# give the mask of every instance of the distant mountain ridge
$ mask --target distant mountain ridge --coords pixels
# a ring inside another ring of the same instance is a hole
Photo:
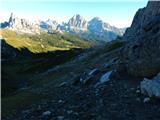
[[[110,41],[116,39],[117,36],[122,36],[124,33],[124,29],[122,29],[112,26],[111,25],[107,23],[102,21],[99,17],[94,17],[92,20],[88,21],[83,17],[78,14],[75,15],[71,18],[70,18],[68,22],[58,23],[57,21],[49,19],[46,21],[41,21],[41,20],[33,22],[28,21],[28,20],[16,17],[12,12],[8,22],[1,23],[1,28],[6,28],[10,29],[14,31],[28,33],[39,33],[44,30],[48,31],[50,33],[59,32],[64,33],[62,32],[66,32],[77,35],[85,39],[92,40]]]

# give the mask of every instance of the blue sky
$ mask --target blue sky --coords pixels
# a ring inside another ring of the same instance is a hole
[[[138,9],[141,8],[145,7],[147,3],[147,0],[140,0],[136,2],[135,0],[107,0],[83,0],[79,1],[65,0],[57,1],[59,0],[27,0],[23,0],[23,2],[19,0],[5,0],[1,2],[0,7],[0,13],[1,21],[8,20],[9,17],[11,12],[20,17],[26,18],[30,20],[34,20],[39,19],[45,20],[49,18],[54,19],[60,21],[66,21],[70,18],[75,14],[79,14],[83,16],[86,20],[90,20],[94,17],[98,16],[99,17],[104,21],[109,23],[112,25],[119,27],[125,27],[130,26],[130,25],[135,14]]]

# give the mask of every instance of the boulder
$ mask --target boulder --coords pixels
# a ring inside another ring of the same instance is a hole
[[[152,79],[150,79],[144,78],[144,79],[140,84],[141,93],[149,96],[150,97],[155,97],[160,98],[160,72],[157,76]]]

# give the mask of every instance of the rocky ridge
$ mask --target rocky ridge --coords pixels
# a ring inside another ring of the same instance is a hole
[[[17,17],[12,13],[10,17],[8,22],[1,23],[1,28],[8,28],[15,31],[19,32],[30,33],[40,33],[42,29],[43,30],[47,30],[49,33],[60,32],[67,32],[73,34],[75,34],[83,38],[91,40],[94,39],[94,40],[109,41],[113,40],[118,36],[122,36],[124,32],[124,30],[120,29],[110,25],[107,23],[103,22],[100,18],[96,17],[94,18],[90,21],[89,22],[85,20],[86,19],[79,15],[78,14],[73,16],[68,22],[58,23],[57,21],[48,19],[47,21],[43,21],[39,20],[40,21],[31,22],[25,19],[22,19]]]
[[[14,31],[26,33],[39,33],[40,31],[39,32],[40,27],[38,22],[31,22],[25,19],[23,19],[16,17],[12,12],[8,22],[4,23],[6,24],[1,26],[4,26],[5,28],[5,26],[10,29]]]

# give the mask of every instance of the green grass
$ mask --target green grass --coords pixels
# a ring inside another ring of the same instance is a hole
[[[39,53],[51,51],[64,50],[69,50],[73,48],[82,48],[84,49],[92,47],[95,43],[90,41],[84,40],[77,36],[71,35],[66,33],[62,34],[58,33],[54,34],[50,34],[43,32],[40,34],[19,34],[13,31],[7,29],[3,29],[1,30],[0,31],[2,36],[8,44],[14,47],[14,48],[18,48],[20,51],[22,48],[26,48],[30,51],[34,53]]]

